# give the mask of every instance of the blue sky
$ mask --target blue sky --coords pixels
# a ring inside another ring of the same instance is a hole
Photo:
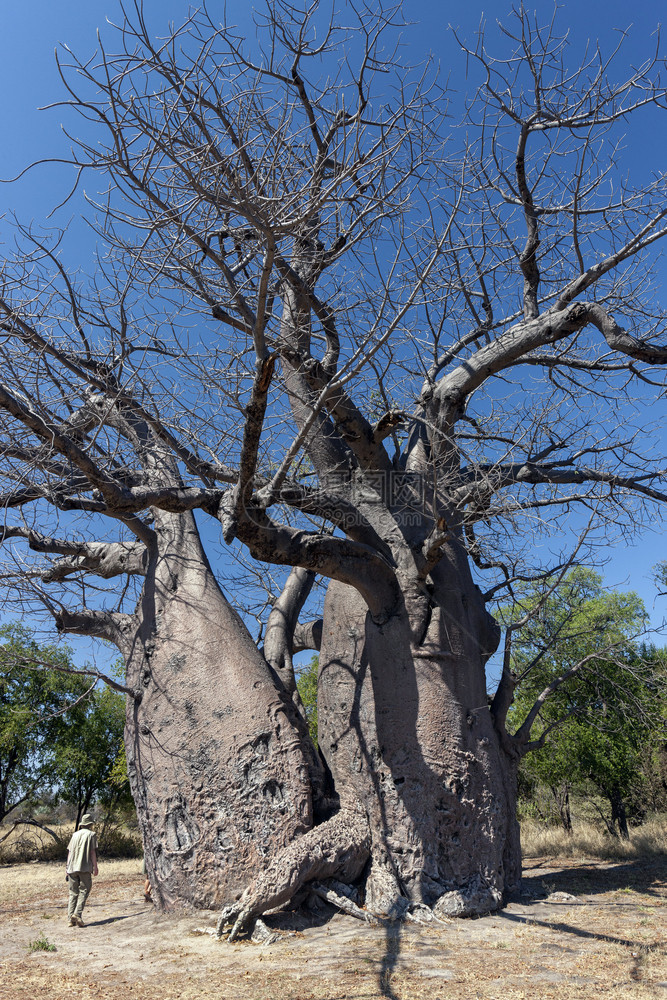
[[[108,34],[107,20],[119,20],[117,0],[23,0],[19,3],[2,3],[0,13],[0,129],[3,137],[0,176],[13,176],[33,160],[66,151],[67,143],[60,131],[61,111],[38,113],[36,109],[64,95],[55,65],[54,48],[64,42],[80,55],[93,54],[97,30]],[[472,1],[447,4],[444,0],[405,0],[402,14],[413,23],[405,33],[405,49],[416,62],[431,53],[438,61],[453,91],[465,91],[465,61],[448,26],[456,27],[470,43],[482,21],[492,30],[496,20],[506,21],[512,3]],[[578,43],[598,38],[606,50],[618,39],[618,31],[632,27],[625,49],[628,59],[645,57],[665,4],[654,0],[630,5],[620,0],[564,0],[559,4],[561,23],[567,26]],[[0,210],[13,206],[23,218],[42,218],[54,205],[54,187],[66,192],[65,174],[43,167],[27,181],[8,190],[0,188]],[[145,0],[147,19],[157,32],[171,20],[179,22],[191,7],[185,0]],[[227,16],[243,31],[251,28],[252,4],[244,0],[226,0]],[[553,3],[542,1],[526,5],[548,20],[553,10]],[[210,5],[211,14],[224,6],[215,0]]]
[[[20,3],[3,3],[0,15],[0,129],[3,137],[0,176],[10,178],[36,159],[66,154],[68,145],[59,127],[64,113],[58,109],[39,113],[36,108],[64,96],[56,69],[53,48],[63,41],[80,55],[93,54],[98,27],[104,36],[107,16],[111,21],[120,18],[114,0],[24,0]],[[448,26],[454,24],[473,45],[476,30],[483,18],[490,28],[509,13],[510,3],[470,1],[456,4],[429,0],[411,0],[403,4],[403,14],[415,23],[404,35],[409,58],[417,62],[430,53],[438,60],[451,88],[461,94],[466,90],[465,61]],[[651,40],[665,5],[654,0],[630,5],[619,0],[565,0],[561,4],[561,23],[569,27],[577,45],[598,37],[603,48],[608,48],[619,38],[618,31],[631,28],[625,48],[627,62],[641,62],[655,42]],[[654,531],[646,531],[634,545],[618,543],[603,554],[609,560],[603,571],[608,585],[637,590],[644,599],[656,626],[667,611],[667,600],[655,602],[650,568],[660,559],[667,559],[665,524],[656,524]],[[14,185],[0,185],[0,213],[14,210],[23,221],[43,221],[51,208],[67,193],[71,176],[68,169],[39,166]],[[158,33],[169,19],[181,20],[189,6],[179,0],[147,0],[145,7],[150,22]],[[642,148],[648,140],[654,153],[658,143],[667,148],[665,127],[647,134],[632,134],[628,141],[628,168],[641,173],[644,167]],[[227,0],[228,19],[235,21],[242,31],[249,29],[252,5],[245,0]],[[553,3],[526,4],[545,18],[551,17]],[[56,219],[61,224],[76,218],[76,205],[70,205]],[[222,9],[222,3],[210,2],[210,14]]]

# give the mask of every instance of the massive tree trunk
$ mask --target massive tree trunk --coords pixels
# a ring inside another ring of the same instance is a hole
[[[192,515],[157,514],[158,549],[152,555],[139,610],[139,626],[128,640],[127,682],[139,695],[128,699],[126,740],[129,775],[138,815],[154,897],[165,909],[182,902],[211,907],[230,901],[264,867],[273,853],[313,825],[313,785],[318,773],[310,765],[305,730],[290,699],[256,647],[237,613],[231,608],[209,568]]]
[[[293,896],[302,885],[320,878],[366,867],[357,882],[368,912],[398,918],[414,905],[431,907],[436,915],[470,916],[497,909],[518,885],[521,869],[516,804],[516,757],[495,727],[486,690],[484,665],[498,643],[498,630],[473,583],[461,545],[451,545],[422,591],[406,578],[400,606],[388,609],[385,617],[372,616],[357,590],[336,580],[329,584],[324,611],[318,687],[318,737],[321,751],[330,770],[341,807],[336,817],[279,853],[267,871],[251,884],[237,903],[225,909],[220,923],[233,922],[233,935],[259,913]]]
[[[352,800],[362,803],[370,826],[372,861],[366,884],[366,905],[371,909],[389,914],[400,912],[405,902],[426,904],[445,914],[468,915],[496,909],[520,878],[519,838],[515,814],[515,767],[502,749],[488,709],[483,664],[494,643],[493,629],[480,613],[481,600],[463,587],[461,581],[442,572],[433,589],[433,606],[424,635],[417,636],[407,610],[382,625],[373,624],[355,590],[333,582],[326,601],[319,677],[320,743],[343,804]]]

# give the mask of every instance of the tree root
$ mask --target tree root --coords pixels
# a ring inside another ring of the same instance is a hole
[[[314,883],[309,887],[312,893],[347,914],[370,924],[376,926],[382,922],[376,915],[356,905],[351,899],[344,895],[339,894],[332,888],[327,887],[319,883]]]
[[[437,916],[429,906],[421,903],[415,903],[405,913],[405,919],[411,922],[422,924],[438,923],[444,925],[453,923],[453,918]]]
[[[434,915],[439,918],[456,917],[476,917],[499,909],[502,904],[502,894],[482,874],[478,874],[456,889],[445,892],[433,906]]]
[[[217,924],[217,937],[222,938],[226,926],[231,925],[228,940],[233,941],[250,926],[254,919],[269,910],[283,905],[292,899],[301,887],[308,883],[337,876],[344,881],[354,881],[361,873],[369,857],[370,845],[370,833],[365,816],[348,810],[342,810],[336,816],[305,834],[276,854],[267,867],[246,889],[237,901],[223,908]]]
[[[224,907],[219,916],[216,932],[218,938],[223,938],[226,927],[230,927],[227,938],[231,943],[242,933],[252,930],[257,918],[309,893],[325,901],[344,913],[374,926],[383,926],[395,921],[406,920],[417,923],[451,924],[452,918],[475,916],[497,910],[502,902],[500,892],[479,873],[456,889],[447,889],[432,906],[408,898],[403,894],[388,865],[376,856],[366,878],[366,905],[362,907],[352,899],[349,884],[359,878],[370,856],[371,841],[368,823],[364,816],[350,810],[341,810],[335,817],[306,833],[274,856],[266,868],[246,889],[236,902]],[[253,940],[268,942],[271,934],[268,928],[260,928]]]
[[[252,933],[251,940],[254,944],[269,945],[273,943],[279,939],[280,935],[271,931],[259,916],[255,921],[254,927]]]

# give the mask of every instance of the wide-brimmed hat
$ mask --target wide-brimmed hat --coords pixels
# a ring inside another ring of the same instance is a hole
[[[82,826],[89,826],[93,825],[94,821],[92,814],[87,813],[82,816],[79,825]]]

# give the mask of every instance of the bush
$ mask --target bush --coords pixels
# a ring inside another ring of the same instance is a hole
[[[101,832],[99,839],[99,852],[102,857],[127,858],[139,858],[143,856],[143,848],[140,836],[136,831],[131,831],[117,825],[112,825]]]
[[[54,825],[53,831],[59,838],[58,842],[44,830],[31,826],[17,826],[0,846],[0,865],[16,864],[37,861],[42,862],[65,861],[68,844],[74,830],[73,822],[62,825]],[[122,823],[112,821],[97,828],[100,858],[129,858],[142,857],[143,849],[140,836],[136,830],[129,829]]]
[[[57,841],[45,831],[33,826],[18,826],[10,833],[9,837],[0,844],[0,864],[4,865],[24,863],[35,861],[48,862],[65,860],[71,829],[67,827],[60,827],[53,830],[61,840]]]

